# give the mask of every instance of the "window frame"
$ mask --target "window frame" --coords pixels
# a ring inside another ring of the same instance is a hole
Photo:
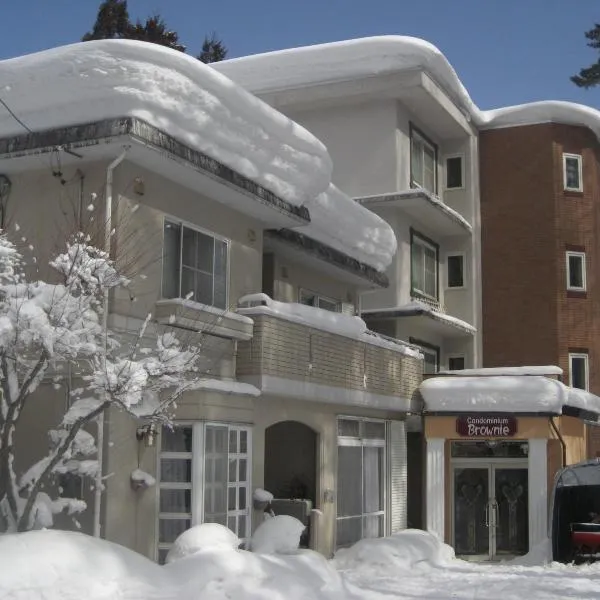
[[[160,541],[160,521],[171,519],[188,519],[191,527],[204,522],[205,506],[206,433],[207,427],[227,427],[227,491],[225,500],[228,504],[230,487],[242,487],[238,479],[230,485],[229,476],[229,465],[230,455],[235,460],[239,461],[242,454],[246,459],[246,479],[245,483],[247,508],[245,536],[236,533],[242,542],[248,541],[251,535],[253,510],[252,503],[252,457],[253,427],[249,424],[231,422],[182,420],[173,422],[173,427],[192,428],[192,444],[190,452],[162,451],[162,429],[158,439],[156,458],[156,508],[155,512],[156,526],[156,537],[154,545],[155,561],[160,561],[160,551],[169,549],[173,544]],[[182,489],[191,491],[191,513],[169,513],[160,511],[160,493],[161,489]],[[161,462],[162,458],[174,458],[191,460],[191,482],[161,482]],[[229,451],[230,431],[243,431],[247,431],[247,453]],[[230,515],[237,520],[240,515],[240,510],[230,510],[227,503],[227,519]]]
[[[462,290],[467,289],[466,280],[466,252],[462,251],[450,251],[445,254],[445,290]],[[448,261],[450,257],[460,257],[462,260],[462,286],[449,286],[449,274]]]
[[[424,354],[435,355],[436,359],[436,370],[434,374],[440,372],[441,364],[441,347],[431,343],[418,338],[410,337],[409,339],[409,343],[418,347]],[[433,374],[427,373],[426,374],[423,370],[423,374],[431,375]]]
[[[181,295],[182,267],[183,239],[183,227],[219,241],[225,243],[226,247],[225,288],[225,305],[223,308],[210,304],[203,303],[193,298],[187,300],[203,306],[211,306],[220,310],[229,310],[230,290],[231,246],[231,240],[224,236],[192,223],[164,213],[163,218],[162,240],[160,294],[160,299],[186,299]],[[168,222],[174,225],[179,225],[181,229],[179,253],[179,295],[174,298],[167,298],[164,294],[165,246],[165,227]],[[213,301],[214,299],[214,270],[213,272]]]
[[[583,167],[582,169],[583,158],[581,154],[567,153],[562,153],[563,167],[563,190],[569,192],[583,192]],[[576,187],[569,187],[567,184],[567,162],[569,159],[573,159],[577,160],[578,168],[578,174],[579,186],[575,188]]]
[[[438,171],[439,167],[438,165],[439,157],[438,146],[425,134],[417,127],[413,123],[409,123],[409,148],[410,188],[421,188],[435,195],[438,194],[439,183]],[[416,138],[433,151],[434,159],[434,167],[433,171],[434,181],[433,190],[429,190],[421,184],[416,181],[413,169],[413,139]]]
[[[309,289],[300,287],[298,291],[298,303],[305,306],[313,306],[302,302],[303,295],[309,295],[314,296],[317,300],[317,306],[314,306],[314,308],[320,308],[320,301],[323,300],[332,304],[335,304],[337,310],[333,311],[328,311],[330,312],[341,313],[342,302],[333,298],[313,291]],[[328,309],[321,309],[324,310],[330,310]]]
[[[567,291],[579,292],[583,292],[587,291],[587,276],[586,253],[583,251],[566,250],[565,254],[566,260],[566,287]],[[582,262],[582,286],[571,286],[571,277],[570,258],[580,258]]]
[[[575,388],[578,389],[582,389],[589,392],[589,353],[586,351],[580,351],[578,352],[569,352],[568,356],[569,364],[569,386],[573,388],[573,359],[583,359],[585,367],[585,388]]]
[[[452,153],[444,156],[444,188],[446,191],[463,190],[466,188],[465,179],[465,153]],[[448,159],[460,159],[461,175],[461,186],[456,186],[450,187],[448,184]]]
[[[411,297],[421,297],[439,302],[440,294],[440,263],[439,265],[440,252],[439,245],[426,236],[411,228],[410,229],[410,273]],[[435,252],[436,260],[435,295],[433,296],[415,287],[414,283],[415,275],[413,271],[413,249],[415,244],[415,240],[423,246],[427,246]]]

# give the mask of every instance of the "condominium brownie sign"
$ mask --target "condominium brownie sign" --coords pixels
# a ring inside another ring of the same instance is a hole
[[[517,431],[517,419],[511,416],[497,416],[472,415],[468,416],[461,416],[456,419],[456,430],[459,435],[465,437],[477,438],[498,437],[510,437],[515,435]]]

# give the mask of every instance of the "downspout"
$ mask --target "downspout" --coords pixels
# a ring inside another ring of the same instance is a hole
[[[98,468],[95,481],[94,499],[93,537],[100,537],[101,533],[101,504],[102,500],[104,445],[104,434],[105,418],[103,413],[98,417],[97,424],[97,452]],[[126,147],[119,156],[108,165],[106,177],[105,210],[105,251],[110,258],[111,247],[112,225],[113,179],[113,174],[114,170],[124,159],[128,150]],[[106,288],[104,294],[102,324],[104,335],[104,355],[106,358],[107,346],[108,316],[109,302],[109,294]]]
[[[555,433],[561,445],[562,451],[562,468],[566,467],[567,462],[566,451],[566,444],[562,435],[556,425],[552,415],[549,420],[551,427]]]

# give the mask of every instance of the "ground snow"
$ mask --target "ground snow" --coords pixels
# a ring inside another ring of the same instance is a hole
[[[237,549],[240,545],[241,541],[233,531],[217,523],[205,523],[190,528],[177,537],[166,557],[166,562],[171,563],[202,551],[221,549]]]
[[[421,39],[405,36],[377,36],[282,50],[222,61],[211,66],[247,89],[259,95],[281,90],[313,86],[421,69],[432,76],[476,125],[483,129],[553,122],[587,126],[600,138],[600,111],[584,105],[561,101],[543,101],[484,111],[477,107],[452,66],[440,50],[432,44]]]
[[[358,204],[331,184],[332,162],[325,146],[307,130],[195,58],[159,45],[127,40],[101,40],[70,45],[0,62],[0,91],[4,100],[32,130],[39,131],[100,121],[104,119],[131,116],[144,120],[190,147],[204,153],[270,190],[293,205],[308,205],[312,223],[298,229],[303,233],[381,271],[389,265],[396,250],[396,240],[392,229],[383,219]],[[0,112],[0,138],[26,133],[23,127],[3,108]]]
[[[313,551],[301,551],[288,555],[258,554],[211,543],[205,545],[198,551],[162,567],[151,561],[118,545],[77,533],[47,530],[20,534],[0,535],[0,598],[6,600],[196,600],[411,600],[596,600],[600,586],[600,565],[576,567],[555,564],[531,567],[505,563],[490,565],[473,564],[452,558],[452,551],[427,533],[408,530],[386,539],[361,541],[351,549],[338,552],[334,560],[329,561]]]
[[[284,515],[276,515],[262,522],[258,527],[254,533],[251,540],[251,551],[265,554],[289,554],[298,550],[301,536],[306,527],[302,522],[292,516]]]

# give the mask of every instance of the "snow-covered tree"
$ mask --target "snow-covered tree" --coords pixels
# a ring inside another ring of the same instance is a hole
[[[69,239],[62,250],[49,261],[50,276],[42,280],[32,275],[32,264],[4,232],[0,232],[0,531],[21,531],[52,524],[52,515],[64,511],[71,514],[84,510],[86,504],[79,499],[61,497],[61,489],[52,484],[58,475],[70,474],[96,477],[99,466],[95,459],[96,449],[90,426],[108,407],[116,407],[148,422],[165,422],[177,398],[200,378],[201,345],[182,344],[170,330],[157,331],[149,315],[141,329],[129,336],[117,335],[107,328],[105,319],[109,294],[130,283],[107,254],[92,245],[89,236],[80,233]],[[41,384],[49,380],[59,387],[73,372],[77,372],[76,385],[69,385],[69,402],[56,428],[49,432],[49,453],[19,476],[15,465],[17,441],[23,443],[29,433],[21,420],[24,409],[33,398],[44,401]]]

